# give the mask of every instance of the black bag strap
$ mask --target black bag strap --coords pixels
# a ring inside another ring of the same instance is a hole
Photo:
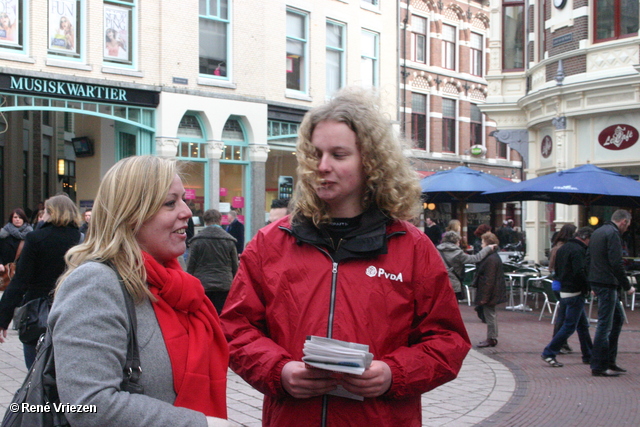
[[[125,365],[123,369],[123,380],[121,384],[121,390],[136,394],[141,394],[145,391],[142,386],[138,384],[141,376],[142,370],[140,362],[139,347],[137,337],[137,317],[132,297],[125,287],[122,277],[113,264],[107,263],[116,273],[124,295],[129,324],[129,328],[127,334],[128,338],[127,351],[127,355]]]

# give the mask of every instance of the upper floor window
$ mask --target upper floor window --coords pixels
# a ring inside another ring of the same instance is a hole
[[[470,70],[471,74],[478,76],[483,76],[483,47],[484,43],[483,36],[479,34],[471,32],[470,37],[471,68]]]
[[[413,34],[414,54],[414,60],[417,62],[426,63],[427,53],[427,18],[419,17],[414,15],[412,18],[412,30]]]
[[[329,20],[326,24],[326,95],[330,96],[344,85],[345,41],[345,26]]]
[[[366,7],[370,7],[369,8],[373,7],[377,9],[379,6],[379,0],[361,0],[361,4]]]
[[[308,15],[299,11],[287,10],[287,38],[286,57],[287,61],[286,68],[286,77],[287,89],[297,90],[305,93],[307,89],[306,79],[307,67],[307,21]]]
[[[79,58],[81,53],[80,47],[81,43],[81,35],[83,30],[81,27],[82,0],[49,0],[48,6],[48,54],[64,56],[75,58]]]
[[[411,93],[412,101],[411,126],[412,138],[415,148],[426,149],[427,123],[427,94]]]
[[[378,42],[379,35],[370,31],[362,30],[361,37],[362,46],[361,61],[361,70],[362,86],[378,86],[378,57],[379,53]]]
[[[25,0],[5,0],[0,3],[0,48],[7,48],[15,50],[23,50],[25,46],[25,42],[24,38],[26,33],[24,17],[25,15]]]
[[[470,117],[470,145],[483,145],[483,116],[481,111],[476,104],[471,104]]]
[[[443,67],[447,69],[455,70],[456,66],[456,27],[447,24],[443,24],[442,28],[443,34]]]
[[[524,1],[510,1],[503,3],[503,30],[502,37],[503,51],[502,66],[503,70],[524,70]]]
[[[230,18],[228,0],[199,0],[199,73],[205,75],[216,77],[228,77],[228,50]]]
[[[595,8],[594,18],[595,30],[595,41],[598,42],[617,39],[637,35],[639,24],[639,2],[636,0],[595,0],[594,8]]]
[[[444,152],[455,153],[456,143],[456,100],[443,98],[442,101],[442,141],[443,145],[442,150]]]
[[[104,1],[104,30],[105,34],[103,60],[107,62],[126,64],[132,64],[134,43],[133,42],[133,24],[135,21],[133,16],[134,10],[134,0],[120,0],[111,2]]]

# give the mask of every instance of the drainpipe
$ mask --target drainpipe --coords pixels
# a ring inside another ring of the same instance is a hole
[[[403,107],[400,120],[401,126],[401,132],[404,137],[406,137],[406,106],[407,78],[409,74],[407,71],[407,42],[406,37],[407,27],[409,16],[410,0],[406,0],[407,7],[406,8],[406,13],[403,21],[402,40],[402,50],[403,62],[402,69],[401,73],[403,82],[403,88],[402,97],[403,95],[402,107]],[[399,2],[398,5],[399,8]]]

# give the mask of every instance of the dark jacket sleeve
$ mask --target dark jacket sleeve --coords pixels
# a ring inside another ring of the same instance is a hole
[[[611,267],[613,273],[617,280],[619,285],[623,287],[627,292],[631,287],[631,286],[624,268],[624,262],[622,254],[622,240],[618,232],[612,235],[608,245],[608,253],[607,253],[609,264]]]

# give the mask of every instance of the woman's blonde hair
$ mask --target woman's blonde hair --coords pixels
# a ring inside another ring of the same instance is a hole
[[[111,167],[102,180],[96,196],[92,212],[91,224],[83,244],[74,247],[68,251],[65,257],[68,268],[58,281],[58,287],[69,274],[81,264],[88,261],[110,262],[122,276],[125,286],[136,302],[140,301],[146,296],[154,300],[146,284],[146,273],[141,249],[136,240],[136,236],[142,225],[159,211],[164,203],[171,185],[179,169],[177,161],[147,155],[124,158]]]
[[[460,235],[462,230],[461,223],[460,221],[456,219],[451,219],[453,220],[450,220],[445,230],[446,231],[454,231],[458,233]]]
[[[45,201],[45,209],[48,213],[50,217],[47,222],[59,227],[71,225],[79,227],[81,223],[81,219],[79,211],[75,203],[65,194],[60,194],[50,198]]]
[[[410,219],[418,214],[421,191],[416,172],[412,170],[402,151],[401,142],[393,130],[390,122],[381,111],[379,97],[373,91],[354,87],[342,89],[330,102],[309,111],[305,116],[299,130],[296,155],[298,162],[297,172],[298,180],[294,194],[292,217],[295,222],[309,217],[316,226],[330,221],[327,204],[317,196],[316,189],[319,178],[318,173],[318,158],[317,151],[311,141],[315,128],[320,122],[333,121],[346,124],[356,135],[357,145],[361,153],[364,172],[366,176],[366,190],[361,205],[363,211],[374,205],[394,219]]]

